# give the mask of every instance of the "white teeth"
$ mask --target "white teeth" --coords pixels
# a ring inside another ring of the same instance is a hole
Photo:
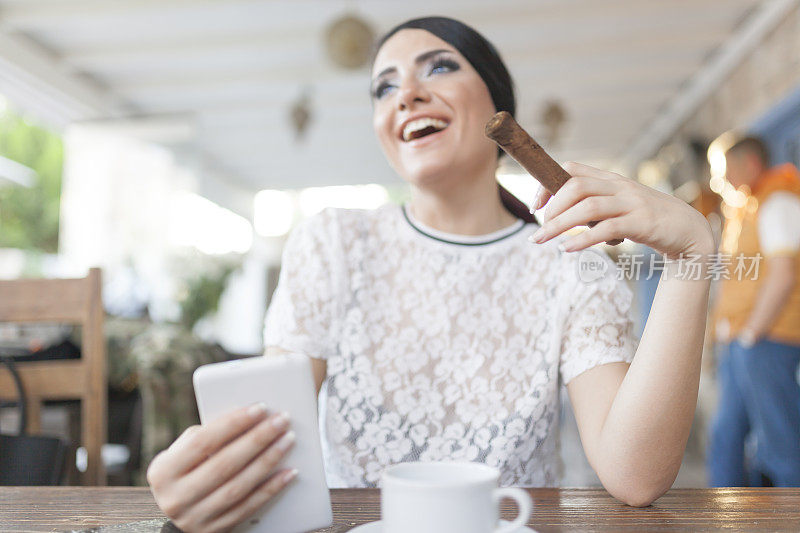
[[[448,122],[434,118],[427,117],[414,120],[406,124],[403,131],[403,138],[405,142],[411,140],[411,135],[415,132],[432,126],[438,130],[441,130],[448,126]]]

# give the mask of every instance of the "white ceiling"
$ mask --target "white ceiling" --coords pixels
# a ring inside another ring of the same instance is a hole
[[[294,0],[0,0],[0,94],[61,124],[75,120],[126,119],[121,125],[167,141],[182,157],[199,162],[246,190],[314,185],[397,181],[382,155],[371,129],[368,70],[352,72],[336,69],[327,58],[321,39],[327,24],[347,12],[359,14],[380,33],[408,18],[431,14],[450,15],[476,27],[501,51],[517,84],[520,123],[534,133],[543,131],[539,118],[544,102],[556,98],[568,112],[568,123],[556,159],[575,159],[611,167],[630,156],[629,149],[660,119],[720,50],[765,3],[754,0],[439,0]],[[288,108],[306,87],[312,92],[313,117],[306,140],[298,144],[288,126]]]

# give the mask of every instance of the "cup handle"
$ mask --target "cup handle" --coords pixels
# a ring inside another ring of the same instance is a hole
[[[495,504],[498,508],[498,515],[500,501],[505,498],[514,499],[518,507],[518,513],[515,519],[510,523],[495,529],[494,533],[514,533],[526,525],[531,515],[533,505],[532,500],[529,494],[523,490],[518,488],[498,488],[493,491],[493,499]]]

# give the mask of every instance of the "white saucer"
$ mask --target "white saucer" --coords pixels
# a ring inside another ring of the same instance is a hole
[[[356,527],[350,530],[350,533],[382,533],[383,530],[382,525],[382,521],[376,521],[370,523],[364,524]],[[536,531],[528,527],[524,526],[516,531],[518,533],[537,533]],[[508,524],[508,521],[501,520],[500,523],[502,526]]]

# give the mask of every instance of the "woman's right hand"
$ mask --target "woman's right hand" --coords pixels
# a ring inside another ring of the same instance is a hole
[[[156,502],[167,517],[180,529],[187,532],[212,532],[229,530],[254,514],[294,478],[298,471],[290,469],[274,470],[294,443],[294,432],[288,431],[289,419],[287,414],[269,414],[264,404],[258,404],[234,411],[206,425],[190,427],[167,449],[157,455],[148,466],[147,479]]]

